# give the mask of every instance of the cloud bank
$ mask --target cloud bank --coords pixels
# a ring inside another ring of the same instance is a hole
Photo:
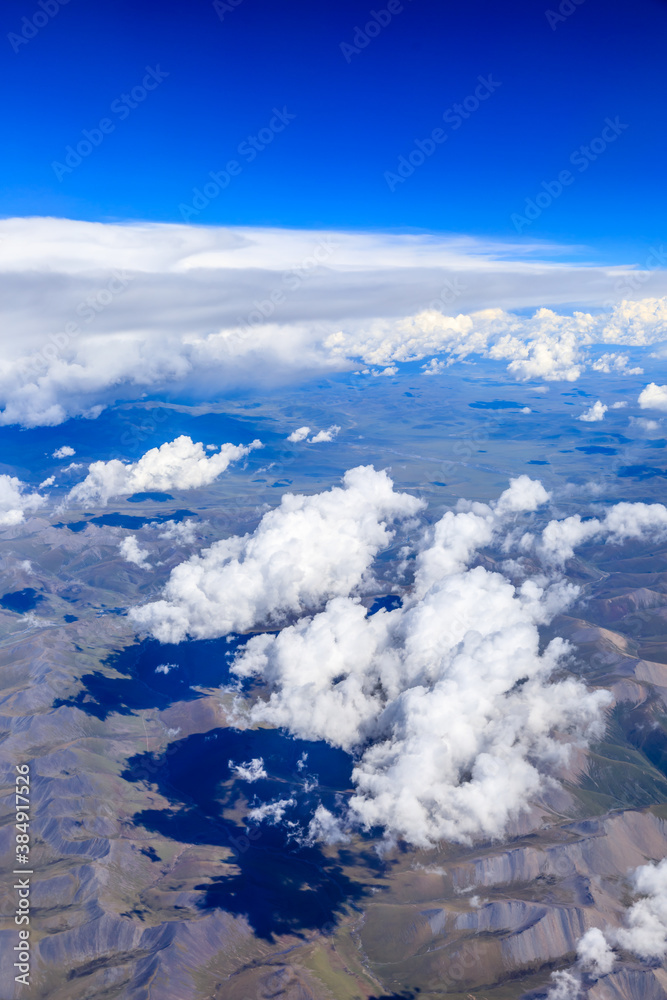
[[[116,458],[107,462],[99,461],[90,464],[87,477],[68,493],[65,503],[105,503],[112,497],[144,492],[194,489],[211,484],[232,463],[247,455],[252,450],[262,446],[260,440],[255,440],[248,446],[223,444],[220,449],[208,458],[202,442],[194,443],[190,437],[183,435],[147,452],[135,463],[125,464]]]
[[[334,233],[163,225],[117,225],[50,219],[5,219],[0,230],[0,284],[5,336],[0,342],[0,424],[57,425],[72,416],[95,417],[112,402],[137,398],[147,391],[197,391],[201,399],[230,387],[366,365],[392,373],[401,362],[424,359],[428,371],[437,372],[451,362],[479,355],[505,362],[512,378],[575,381],[589,364],[601,372],[630,373],[624,356],[612,351],[596,360],[590,353],[593,345],[649,346],[667,338],[667,277],[664,272],[555,263],[543,258],[572,250],[537,244],[513,245],[464,237]],[[633,301],[637,276],[651,283],[652,297]],[[573,302],[583,309],[570,315]]]

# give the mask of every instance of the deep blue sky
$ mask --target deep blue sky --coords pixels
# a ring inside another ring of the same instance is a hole
[[[188,3],[70,0],[15,53],[8,36],[40,10],[37,0],[6,0],[2,9],[1,65],[6,99],[0,211],[4,216],[46,214],[84,219],[142,219],[181,222],[180,205],[192,202],[193,190],[233,158],[241,164],[241,174],[191,221],[204,224],[262,224],[307,227],[418,229],[503,236],[523,242],[534,237],[591,244],[601,256],[641,260],[644,248],[667,239],[665,216],[667,2],[660,0],[564,2],[574,11],[552,30],[545,15],[550,0],[466,0],[458,3],[412,0],[348,63],[339,48],[387,2],[242,0],[220,20],[210,0],[192,0]],[[518,236],[510,217],[569,164],[570,153],[600,134],[607,116],[629,126],[584,173],[573,169],[574,182]],[[439,125],[449,138],[393,193],[383,175]],[[81,164],[59,182],[51,165],[106,116],[116,126]],[[441,120],[444,111],[473,92],[479,75],[490,75],[502,85],[456,130]],[[251,163],[237,153],[239,143],[270,123],[274,105],[297,117]],[[170,75],[121,121],[110,105],[141,82],[147,65],[160,67]]]

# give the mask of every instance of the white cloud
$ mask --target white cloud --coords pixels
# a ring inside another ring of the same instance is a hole
[[[245,456],[253,449],[261,447],[261,442],[255,440],[248,446],[224,444],[219,451],[207,458],[202,443],[194,443],[190,437],[183,435],[147,452],[135,463],[126,464],[116,459],[95,462],[90,465],[87,477],[70,491],[66,502],[88,504],[92,502],[106,503],[112,497],[142,492],[192,489],[211,484],[230,464]]]
[[[639,405],[643,409],[655,409],[663,411],[667,411],[667,385],[660,386],[652,382],[643,389],[638,398]]]
[[[27,486],[17,478],[2,474],[0,478],[0,526],[12,526],[22,523],[25,519],[25,512],[37,509],[46,502],[46,498],[35,492],[31,493],[25,492]]]
[[[53,452],[52,457],[59,459],[73,456],[76,452],[72,447],[65,445],[60,447]]]
[[[297,443],[308,439],[306,443],[313,444],[322,443],[331,441],[337,436],[341,429],[339,425],[332,425],[327,429],[316,432],[312,437],[308,438],[308,436],[311,432],[311,426],[304,425],[291,433],[287,438],[288,442]]]
[[[579,421],[590,422],[597,422],[602,421],[609,407],[601,402],[600,400],[597,400],[589,409],[585,411],[577,418]]]
[[[428,363],[421,366],[425,375],[437,375],[442,373],[448,366],[448,362],[443,361],[435,358],[432,358]]]
[[[581,984],[579,980],[570,973],[565,970],[561,970],[552,973],[551,977],[553,985],[547,993],[546,1000],[578,1000],[581,995]]]
[[[39,484],[38,489],[42,489],[54,485],[55,481],[56,481],[54,476],[50,476]]]
[[[248,813],[249,820],[256,823],[267,822],[274,825],[282,821],[285,812],[287,808],[296,804],[296,800],[292,798],[275,801],[271,803],[266,803],[261,806],[251,809]]]
[[[300,427],[294,431],[288,436],[287,440],[293,443],[297,443],[302,441],[306,439],[311,430],[309,426],[305,425]]]
[[[120,552],[124,560],[141,568],[149,568],[150,565],[147,560],[149,554],[148,550],[142,549],[133,536],[128,536],[121,541],[119,548]]]
[[[191,518],[178,522],[170,520],[155,526],[159,529],[159,538],[172,540],[181,544],[186,545],[194,543],[197,537],[197,531],[209,522],[198,522]]]
[[[575,548],[587,542],[602,539],[607,543],[618,544],[630,539],[639,540],[649,536],[661,539],[667,535],[667,508],[661,504],[630,503],[622,502],[608,509],[603,519],[593,518],[584,521],[579,514],[573,515],[561,521],[549,521],[537,542],[531,534],[524,536],[523,543],[526,548],[536,545],[537,550],[544,559],[555,564],[562,564],[573,556]]]
[[[663,859],[658,865],[648,864],[637,868],[633,874],[633,883],[635,892],[643,897],[632,904],[626,914],[626,927],[616,931],[614,936],[617,943],[622,947],[633,952],[643,958],[664,958],[667,953],[667,859]]]
[[[309,439],[309,443],[314,444],[327,442],[331,442],[337,436],[341,429],[339,425],[331,425],[328,429],[319,431],[319,432]]]
[[[599,928],[595,927],[589,929],[579,941],[577,945],[577,954],[580,966],[596,976],[607,975],[611,970],[615,960],[615,954],[607,941],[603,932]]]
[[[265,514],[253,534],[224,539],[174,569],[165,588],[165,599],[138,608],[131,614],[136,623],[154,634],[160,641],[179,642],[189,635],[201,638],[217,636],[233,631],[244,631],[258,624],[283,622],[285,616],[316,607],[331,595],[350,593],[364,584],[374,556],[394,537],[386,522],[414,515],[423,504],[407,493],[395,493],[389,476],[368,466],[347,471],[342,486],[314,496],[284,494],[279,507]]]
[[[265,515],[253,534],[222,541],[173,570],[164,599],[135,610],[133,618],[164,642],[180,641],[187,635],[210,637],[263,625],[285,625],[291,616],[306,615],[277,633],[252,636],[232,661],[233,673],[262,682],[263,688],[252,703],[238,697],[238,710],[250,723],[284,727],[300,739],[323,740],[354,754],[354,792],[341,815],[320,808],[313,818],[308,835],[342,840],[355,828],[384,828],[386,837],[428,847],[443,839],[468,842],[477,837],[499,837],[513,818],[531,805],[568,761],[571,748],[602,734],[609,693],[589,689],[574,676],[559,676],[569,646],[557,637],[543,649],[539,629],[568,607],[579,591],[548,567],[591,536],[617,541],[667,532],[667,509],[660,505],[620,504],[608,509],[603,519],[551,521],[540,535],[525,531],[527,520],[550,497],[540,482],[520,475],[493,504],[462,501],[414,542],[414,581],[399,607],[369,616],[359,598],[376,556],[392,540],[385,521],[412,517],[420,508],[415,498],[395,493],[387,475],[364,466],[347,472],[343,487],[309,497],[286,495],[278,508]],[[493,545],[504,553],[529,548],[545,560],[545,571],[519,582],[520,561],[513,560],[513,579],[477,563],[481,550]],[[253,818],[274,817],[271,803],[253,812]]]
[[[308,837],[312,842],[322,841],[330,845],[349,842],[352,837],[344,830],[341,818],[336,816],[320,804],[316,808],[308,827]]]
[[[641,896],[624,912],[624,926],[617,928],[608,926],[604,931],[597,928],[589,929],[577,944],[577,952],[580,966],[598,977],[611,972],[616,956],[612,946],[616,945],[646,960],[664,959],[667,954],[667,858],[656,864],[652,863],[638,867],[632,872],[631,879],[635,895]]]
[[[553,263],[546,259],[567,249],[537,244],[510,244],[459,237],[317,232],[166,225],[116,225],[52,219],[4,219],[0,247],[0,308],[13,335],[0,342],[0,424],[57,425],[72,416],[96,417],[107,404],[167,388],[215,395],[228,386],[262,383],[269,379],[368,366],[374,375],[394,375],[400,362],[443,355],[442,363],[479,354],[507,362],[510,373],[518,379],[576,380],[587,365],[598,363],[614,372],[630,372],[616,351],[593,363],[588,352],[593,345],[646,346],[665,340],[667,325],[667,274],[643,271],[656,297],[635,302],[623,301],[607,313],[610,283],[630,274],[630,269]],[[292,263],[310,257],[314,263],[294,294]],[[283,293],[282,304],[264,317],[253,303],[270,301],[276,291]],[[320,268],[313,253],[326,242],[337,247]],[[575,302],[594,312],[558,313],[559,306]]]
[[[160,664],[155,668],[155,672],[167,675],[173,670],[178,668],[178,664]]]
[[[629,356],[613,352],[604,354],[596,361],[591,364],[592,370],[608,374],[615,372],[619,374],[632,375],[642,375],[644,370],[640,367],[629,367]]]
[[[647,418],[637,417],[639,418],[630,417],[629,422],[631,426],[639,428],[639,430],[650,433],[661,430],[661,419],[656,420]]]
[[[509,822],[543,787],[544,773],[566,762],[570,745],[601,731],[601,710],[608,701],[607,692],[590,692],[576,679],[551,680],[567,647],[556,639],[541,652],[538,628],[566,606],[576,592],[560,583],[527,581],[517,588],[499,573],[471,566],[478,551],[549,497],[541,484],[522,476],[492,505],[473,503],[447,514],[429,531],[417,553],[414,586],[399,608],[368,616],[358,599],[341,596],[331,600],[324,611],[284,629],[278,634],[252,637],[233,662],[234,673],[263,681],[267,695],[247,708],[250,722],[286,728],[301,739],[325,740],[356,755],[352,779],[356,787],[346,818],[347,826],[379,827],[418,846],[430,846],[442,839],[468,841],[476,836],[499,836]],[[311,836],[346,833],[340,818],[320,810],[309,831]],[[552,736],[558,730],[569,733],[567,739]]]
[[[237,777],[249,782],[253,782],[268,776],[264,766],[263,758],[259,758],[254,758],[247,762],[236,764],[230,759],[227,764]]]
[[[616,410],[624,408],[626,408],[628,404],[627,401],[617,401],[612,404],[611,407],[612,410]]]

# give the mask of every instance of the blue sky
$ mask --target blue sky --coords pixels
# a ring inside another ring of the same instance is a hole
[[[386,2],[276,3],[259,0],[234,0],[236,5],[206,2],[93,4],[78,0],[43,0],[47,13],[33,0],[9,0],[2,11],[4,90],[13,94],[6,116],[0,211],[4,216],[45,214],[88,220],[184,221],[183,208],[231,160],[239,165],[224,190],[187,219],[200,225],[232,224],[460,232],[522,240],[538,238],[592,246],[597,259],[626,260],[664,237],[665,88],[664,59],[667,4],[653,0],[634,3],[563,0],[560,5],[542,0],[519,0],[510,7],[480,0],[458,4],[405,0],[389,18]],[[519,232],[512,219],[566,168],[574,179]],[[625,126],[585,168],[571,166],[571,154],[602,135],[607,117]],[[68,172],[53,167],[106,117],[114,127]],[[442,115],[471,95],[490,74],[494,90],[466,118]],[[295,116],[251,158],[244,140],[276,124],[274,108]],[[123,96],[142,84],[148,66],[167,74],[144,98],[125,104]],[[414,146],[439,127],[446,135],[421,165]],[[419,165],[405,179],[391,182],[403,155]]]

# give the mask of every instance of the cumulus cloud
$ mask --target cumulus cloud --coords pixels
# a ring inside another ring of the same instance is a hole
[[[583,412],[577,419],[584,422],[597,422],[602,421],[609,407],[601,402],[600,400],[596,400],[596,402],[587,410]]]
[[[643,389],[638,398],[639,405],[643,409],[655,409],[663,411],[667,411],[667,385],[661,385],[651,382]]]
[[[53,458],[61,459],[75,455],[75,449],[68,445],[64,445],[55,450],[52,455]]]
[[[433,357],[428,363],[421,366],[422,370],[425,375],[437,375],[442,373],[448,365],[450,363]]]
[[[328,442],[332,441],[337,436],[341,429],[339,425],[333,425],[325,430],[321,430],[309,439],[309,443],[314,444]]]
[[[387,474],[367,466],[347,471],[342,486],[314,496],[284,494],[279,507],[265,514],[253,534],[224,539],[174,569],[165,588],[165,598],[133,611],[134,621],[163,641],[180,642],[188,635],[205,638],[248,629],[258,624],[283,623],[286,616],[315,608],[332,596],[352,593],[366,582],[372,561],[380,549],[386,547],[394,537],[387,522],[413,516],[423,504],[407,493],[396,493]]]
[[[0,258],[1,307],[15,335],[0,344],[0,424],[56,425],[73,416],[96,417],[107,404],[166,389],[215,394],[229,386],[365,366],[374,374],[394,375],[403,361],[435,358],[435,365],[479,355],[505,361],[513,377],[574,381],[590,363],[619,374],[632,372],[615,350],[591,363],[590,349],[595,345],[646,347],[666,339],[667,277],[661,272],[644,272],[656,295],[638,302],[623,301],[606,313],[610,282],[627,278],[631,269],[550,263],[557,248],[531,244],[511,244],[460,237],[315,232],[170,225],[116,225],[52,219],[4,219]],[[279,291],[282,303],[266,316],[254,303],[274,301]],[[558,312],[559,306],[575,302],[594,311]],[[457,289],[453,311],[451,288]]]
[[[282,799],[253,808],[248,813],[249,820],[256,823],[267,822],[273,826],[281,822],[287,809],[296,804],[296,800],[292,798],[287,799]]]
[[[148,558],[149,554],[148,550],[142,549],[136,540],[133,536],[128,536],[121,541],[119,548],[121,554],[124,560],[141,568],[149,568]]]
[[[548,523],[537,540],[530,533],[523,537],[524,548],[534,547],[548,562],[561,565],[573,556],[575,548],[587,542],[601,540],[611,544],[618,544],[631,539],[641,540],[650,536],[662,540],[667,534],[667,508],[661,504],[630,503],[622,502],[609,508],[602,520],[593,517],[585,520],[577,513],[560,521],[555,520]]]
[[[231,760],[228,761],[228,765],[231,771],[239,778],[251,783],[260,779],[268,776],[264,766],[264,760],[261,758],[254,758],[247,762],[236,764]]]
[[[300,442],[306,439],[310,433],[311,429],[310,426],[305,425],[298,428],[289,435],[287,439],[289,442],[296,443]]]
[[[667,858],[657,864],[651,863],[636,868],[631,874],[631,881],[635,895],[641,897],[629,906],[624,915],[624,926],[619,928],[607,927],[604,931],[597,928],[590,928],[577,944],[577,953],[580,966],[596,976],[601,976],[611,972],[616,956],[612,946],[616,946],[631,952],[645,960],[664,959],[667,954]]]
[[[341,839],[347,827],[383,828],[387,834],[426,848],[443,839],[467,842],[480,835],[495,836],[543,789],[544,774],[565,763],[572,743],[580,743],[601,730],[602,709],[608,702],[607,692],[590,692],[576,679],[553,680],[567,648],[558,638],[541,651],[538,628],[569,604],[576,591],[561,582],[527,580],[517,587],[501,574],[472,564],[478,552],[549,498],[541,484],[522,475],[494,504],[461,504],[429,529],[416,555],[414,586],[398,608],[369,616],[357,597],[332,598],[323,612],[302,619],[277,634],[252,637],[231,665],[236,675],[262,680],[266,694],[247,708],[249,721],[284,727],[301,739],[322,739],[355,755],[354,789],[344,821],[322,808],[313,819],[309,835]],[[554,734],[567,731],[567,740]]]
[[[27,486],[17,478],[2,474],[0,478],[0,526],[12,526],[22,523],[25,519],[25,512],[37,509],[46,502],[46,498],[35,492],[31,493],[26,492]]]
[[[667,953],[667,859],[663,859],[658,865],[650,864],[641,866],[634,871],[632,879],[634,891],[642,897],[631,905],[626,915],[626,926],[615,933],[616,942],[622,947],[633,952],[643,958],[664,958]]]
[[[581,967],[598,977],[610,973],[615,960],[615,955],[602,930],[595,927],[589,929],[579,941],[577,945],[577,956]]]
[[[165,664],[167,663],[158,665],[155,669],[155,672],[161,674],[168,675],[172,670],[177,669],[178,664]]]
[[[316,808],[309,825],[309,838],[312,842],[323,841],[328,844],[346,843],[350,841],[351,837],[345,830],[341,818],[336,816],[321,804]]]
[[[565,969],[552,973],[551,978],[553,984],[547,994],[546,1000],[578,1000],[581,995],[581,984],[579,980]]]
[[[166,521],[156,526],[159,530],[159,537],[177,542],[184,545],[191,544],[197,539],[198,530],[209,522],[196,522],[193,518],[189,518],[183,521],[178,522],[171,520]]]
[[[619,374],[632,375],[642,375],[644,370],[640,367],[630,367],[628,355],[613,352],[604,354],[591,365],[592,370],[608,374],[615,372]]]
[[[414,580],[398,607],[369,615],[361,599],[376,555],[391,542],[390,519],[413,518],[421,506],[413,497],[395,492],[388,475],[365,466],[347,472],[343,486],[310,497],[286,495],[250,535],[223,540],[173,570],[164,599],[135,610],[134,620],[164,642],[181,641],[185,636],[210,637],[260,626],[284,626],[280,632],[255,635],[237,653],[230,669],[240,678],[251,678],[263,685],[253,701],[239,697],[238,710],[248,723],[283,727],[299,738],[325,741],[354,755],[353,792],[341,814],[318,808],[308,835],[340,842],[354,829],[384,829],[386,837],[428,847],[443,839],[463,842],[502,835],[509,822],[539,796],[568,761],[571,750],[602,734],[609,693],[587,689],[577,677],[561,675],[568,644],[557,638],[543,647],[539,632],[579,594],[553,567],[561,557],[592,536],[618,541],[667,531],[667,509],[659,505],[617,504],[602,519],[551,521],[541,534],[524,530],[550,496],[539,481],[518,476],[494,503],[461,501],[430,527],[418,530],[413,549]],[[543,570],[521,579],[515,561],[511,578],[478,557],[496,549],[508,555],[515,546],[543,561]],[[252,814],[273,818],[272,804]]]
[[[94,502],[106,503],[112,497],[142,492],[192,489],[209,485],[232,463],[247,455],[251,450],[262,446],[260,441],[255,440],[248,446],[223,444],[219,451],[207,457],[202,442],[195,443],[189,436],[184,435],[149,450],[135,463],[126,464],[116,459],[91,463],[85,480],[74,487],[67,496],[66,502],[88,504]]]
[[[298,443],[307,439],[307,443],[312,444],[322,443],[331,441],[337,436],[341,429],[339,425],[333,425],[325,430],[321,430],[312,435],[309,439],[308,436],[311,432],[310,426],[305,425],[293,431],[286,440],[293,443]]]
[[[630,426],[638,428],[641,432],[652,433],[661,430],[661,418],[657,420],[639,417],[640,418],[630,417],[629,421]]]

